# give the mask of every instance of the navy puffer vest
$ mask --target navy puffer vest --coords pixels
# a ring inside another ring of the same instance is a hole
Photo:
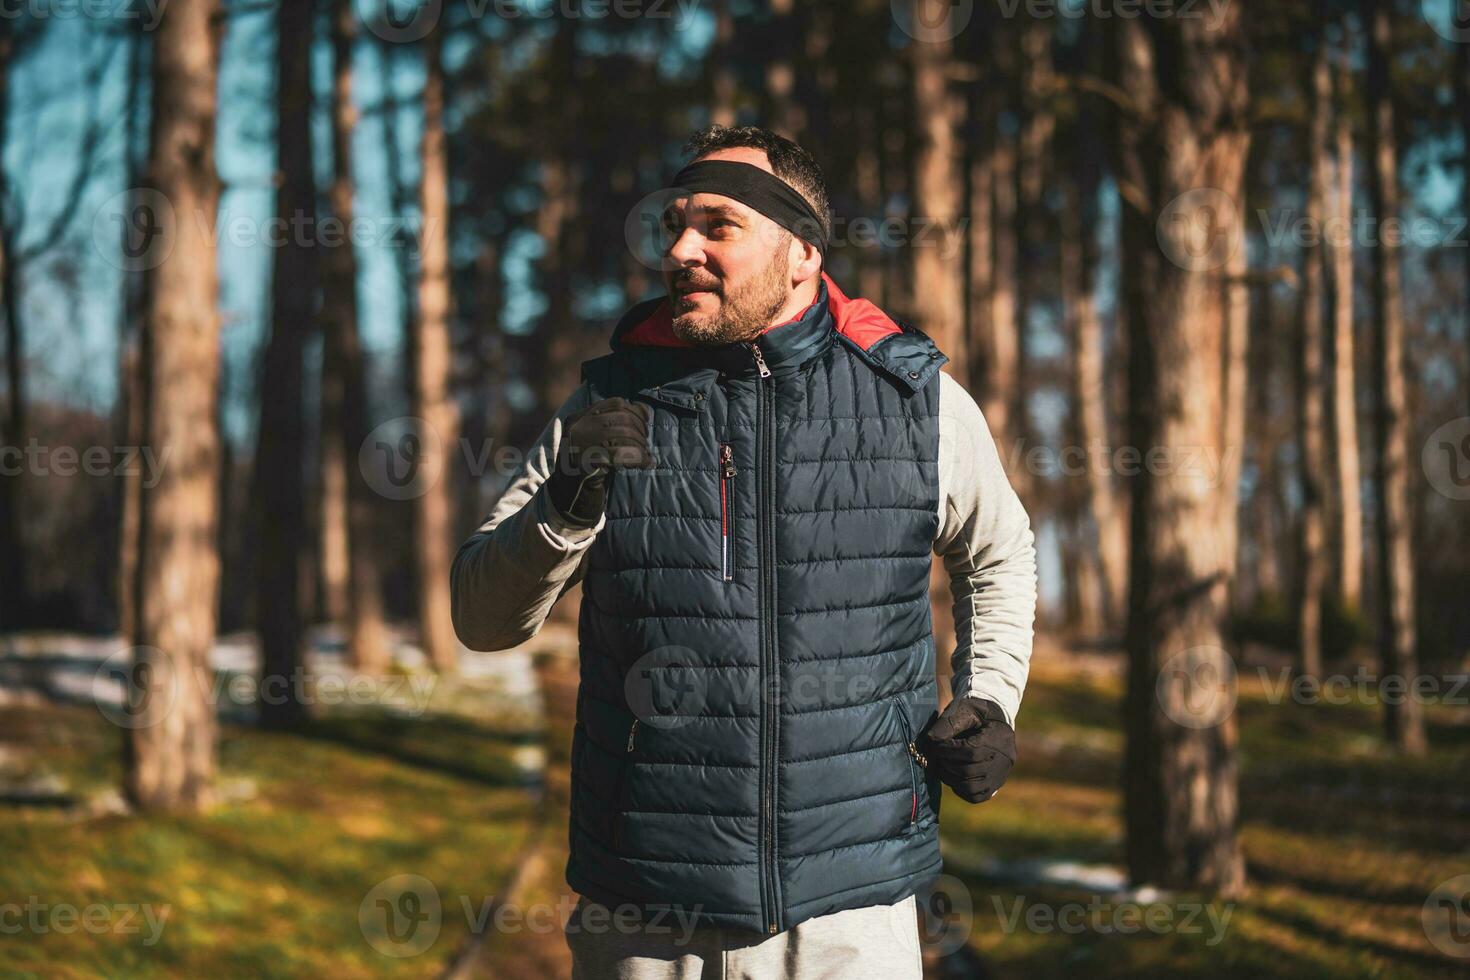
[[[867,301],[847,299],[825,275],[818,300],[798,319],[766,331],[756,342],[697,349],[674,337],[666,299],[638,305],[623,318],[612,338],[613,353],[581,365],[595,399],[619,395],[651,403],[654,470],[619,470],[609,483],[606,524],[589,550],[580,617],[581,682],[574,739],[569,884],[604,905],[679,910],[709,924],[774,934],[820,914],[902,900],[938,874],[937,788],[910,745],[935,711],[934,650],[928,588],[938,503],[938,370],[947,359],[923,333],[892,320]]]

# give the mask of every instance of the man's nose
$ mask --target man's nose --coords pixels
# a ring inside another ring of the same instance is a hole
[[[679,234],[672,244],[668,252],[669,257],[677,266],[687,267],[704,263],[703,237],[693,228],[686,227]]]

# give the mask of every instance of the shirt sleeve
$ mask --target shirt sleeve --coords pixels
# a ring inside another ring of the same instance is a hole
[[[983,697],[996,703],[1014,728],[1029,670],[1037,592],[1036,558],[1030,518],[1007,477],[991,433],[978,405],[960,383],[941,371],[939,457],[940,525],[934,548],[943,561],[952,589],[956,644],[952,657],[952,695]]]
[[[453,561],[451,573],[452,618],[457,635],[468,649],[486,651],[506,649],[527,641],[538,632],[558,598],[581,579],[588,550],[606,521],[602,516],[592,528],[571,528],[557,511],[543,488],[556,460],[565,418],[591,403],[591,394],[584,383],[564,402],[528,452],[520,472],[495,505],[484,524],[461,545]]]

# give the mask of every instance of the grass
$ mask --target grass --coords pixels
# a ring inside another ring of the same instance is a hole
[[[429,717],[413,720],[370,714],[328,718],[295,735],[226,728],[221,745],[221,786],[250,788],[248,798],[225,802],[203,816],[103,816],[77,821],[61,808],[0,805],[0,902],[40,908],[41,930],[26,926],[0,940],[0,977],[423,977],[436,975],[469,932],[471,916],[506,880],[533,825],[532,802],[510,757],[521,738],[458,718]],[[9,708],[3,744],[22,746],[25,768],[60,779],[70,792],[81,797],[116,786],[120,778],[120,733],[89,707]],[[358,911],[375,884],[396,874],[419,874],[434,884],[442,904],[442,928],[431,946],[414,956],[386,956],[367,940]],[[58,906],[105,906],[90,930],[50,915]],[[151,910],[158,926],[149,924],[141,910]],[[0,926],[18,923],[14,910]]]
[[[1303,705],[1281,700],[1252,672],[1242,672],[1237,707],[1241,733],[1241,835],[1251,882],[1245,895],[1231,903],[1194,895],[1164,895],[1152,914],[1183,927],[1121,931],[1145,914],[1143,909],[1110,903],[1085,889],[1023,885],[986,876],[987,862],[1048,857],[1122,866],[1120,680],[1037,658],[1020,720],[1022,761],[1001,794],[978,808],[947,796],[942,813],[950,871],[958,874],[973,909],[969,942],[997,978],[1087,975],[1095,977],[1382,977],[1464,976],[1470,959],[1449,956],[1432,946],[1420,918],[1425,902],[1438,884],[1470,871],[1470,770],[1465,749],[1470,732],[1453,708],[1436,706],[1429,711],[1431,754],[1408,761],[1386,750],[1379,736],[1379,709],[1371,705]],[[1060,915],[1070,928],[1050,925]]]
[[[1470,731],[1461,709],[1437,707],[1429,712],[1431,754],[1406,760],[1383,748],[1376,706],[1281,703],[1253,671],[1242,671],[1240,693],[1242,839],[1251,878],[1247,893],[1230,903],[1193,895],[1165,895],[1146,906],[1121,905],[1084,887],[1020,884],[997,863],[1044,859],[1122,867],[1120,680],[1109,670],[1079,670],[1074,658],[1039,648],[1021,717],[1021,763],[1000,795],[976,808],[948,796],[942,810],[948,868],[971,911],[958,932],[992,977],[1460,977],[1470,962],[1434,949],[1420,915],[1435,886],[1470,870]],[[253,783],[254,795],[197,817],[103,817],[75,822],[57,808],[0,805],[0,902],[149,904],[169,911],[157,944],[144,946],[147,933],[28,932],[0,937],[0,977],[329,976],[427,977],[438,973],[470,932],[470,916],[503,887],[532,832],[548,842],[517,903],[554,905],[563,898],[564,814],[541,832],[512,758],[525,739],[466,712],[411,721],[376,714],[333,717],[296,736],[227,729],[222,748],[222,784]],[[10,711],[0,746],[19,742],[32,769],[60,777],[69,792],[85,794],[118,784],[120,734],[89,709],[49,707]],[[432,880],[442,903],[442,931],[427,951],[401,959],[382,954],[363,936],[358,909],[377,882],[405,872]],[[560,936],[523,932],[491,936],[477,960],[500,976],[565,977],[567,956]]]

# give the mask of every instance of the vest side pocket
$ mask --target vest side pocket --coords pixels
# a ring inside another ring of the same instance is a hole
[[[625,817],[624,796],[626,775],[636,747],[636,735],[640,722],[635,718],[630,727],[624,753],[619,763],[614,784],[613,799],[611,800],[612,842],[614,850],[620,850],[622,842],[622,830]]]
[[[907,834],[912,832],[917,825],[919,801],[919,785],[926,775],[920,770],[927,769],[927,759],[917,748],[909,718],[895,695],[889,699],[894,711],[898,717],[903,738],[904,764],[909,775],[911,795],[907,821],[900,828],[902,833]]]

